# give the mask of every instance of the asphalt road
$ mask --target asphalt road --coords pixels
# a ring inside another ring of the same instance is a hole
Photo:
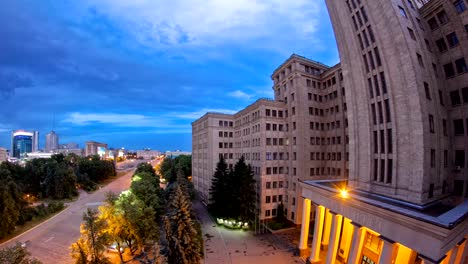
[[[115,180],[103,188],[91,194],[81,192],[78,200],[72,203],[63,211],[47,221],[1,245],[0,247],[10,246],[14,244],[18,241],[28,241],[27,250],[36,258],[45,264],[59,264],[72,263],[72,259],[70,255],[70,245],[80,237],[80,225],[82,221],[82,216],[88,207],[97,208],[105,199],[105,194],[110,191],[119,194],[129,188],[131,183],[131,176],[134,170],[132,170]]]

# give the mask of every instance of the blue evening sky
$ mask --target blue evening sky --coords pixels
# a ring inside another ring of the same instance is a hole
[[[4,0],[0,8],[0,147],[10,148],[10,130],[15,129],[40,130],[40,146],[44,146],[45,136],[53,127],[60,137],[60,143],[77,142],[82,148],[85,141],[92,140],[108,143],[110,147],[133,149],[149,148],[163,150],[191,150],[191,123],[207,111],[234,112],[262,97],[273,97],[270,73],[294,52],[332,66],[339,60],[330,20],[323,0],[173,0],[169,1],[145,0]]]

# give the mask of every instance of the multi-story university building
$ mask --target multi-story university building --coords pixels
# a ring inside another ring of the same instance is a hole
[[[204,199],[208,199],[212,176],[219,156],[223,155],[232,166],[242,154],[254,169],[258,185],[258,206],[261,219],[267,219],[275,216],[278,203],[284,202],[288,219],[302,226],[299,249],[309,262],[320,263],[467,263],[468,245],[468,70],[468,2],[464,0],[433,0],[429,1],[399,0],[326,0],[335,34],[341,61],[337,66],[329,67],[296,55],[292,56],[273,73],[275,100],[262,99],[233,115],[208,113],[193,123],[193,178],[195,187]],[[309,230],[314,232],[309,240]]]

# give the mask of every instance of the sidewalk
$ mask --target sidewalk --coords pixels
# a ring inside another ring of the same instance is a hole
[[[205,244],[205,255],[203,264],[222,264],[226,263],[231,264],[260,264],[305,263],[302,259],[294,255],[293,247],[289,246],[289,243],[272,234],[254,235],[251,231],[231,230],[217,226],[210,217],[205,207],[199,202],[194,202],[193,208],[198,217],[202,227]]]

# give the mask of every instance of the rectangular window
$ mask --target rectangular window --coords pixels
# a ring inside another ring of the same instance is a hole
[[[364,47],[363,42],[360,34],[356,35],[358,36],[358,38],[360,45],[360,46],[363,51]]]
[[[463,150],[455,150],[455,159],[454,164],[457,168],[458,167],[464,168],[465,166],[465,151]]]
[[[372,79],[370,78],[368,78],[368,82],[369,94],[370,98],[373,98],[374,97],[373,92],[372,83]]]
[[[463,100],[464,103],[468,103],[468,87],[465,87],[461,89],[462,96]]]
[[[420,65],[420,66],[424,68],[424,65],[422,57],[419,53],[416,53],[418,61]]]
[[[458,90],[456,90],[451,92],[450,93],[450,97],[452,106],[456,106],[461,104],[461,100],[460,95]]]
[[[374,149],[374,153],[376,153],[377,155],[378,151],[378,135],[377,131],[373,131],[373,137]]]
[[[392,159],[388,159],[387,162],[387,179],[386,183],[392,183],[393,166],[393,161]]]
[[[400,6],[398,6],[399,11],[401,16],[405,18],[407,18],[407,16],[406,12],[404,8]]]
[[[448,136],[447,127],[447,123],[446,119],[442,119],[443,134],[444,136]]]
[[[374,159],[374,181],[377,181],[378,177],[378,159]]]
[[[440,53],[443,53],[447,51],[448,49],[447,45],[446,44],[444,39],[442,38],[437,40],[436,41],[436,46],[437,46]]]
[[[453,32],[451,33],[447,35],[446,34],[446,38],[450,48],[452,48],[458,45],[459,43],[458,37],[457,36],[455,32]]]
[[[380,153],[385,153],[385,132],[384,130],[380,130]]]
[[[393,150],[392,145],[392,129],[387,129],[387,149],[388,153],[392,153]]]
[[[373,44],[375,41],[375,37],[372,29],[370,25],[366,28],[368,29],[370,39]]]
[[[389,101],[388,99],[385,99],[384,102],[386,117],[386,121],[387,123],[391,122],[391,115]]]
[[[375,104],[372,103],[371,106],[371,110],[372,114],[373,124],[376,125],[377,123],[376,117],[376,113]]]
[[[379,124],[382,124],[383,122],[383,118],[382,103],[380,102],[378,102],[378,107],[377,111],[378,109],[379,120]]]
[[[414,40],[416,40],[416,37],[414,31],[412,29],[408,27],[408,29],[407,27],[410,37]]]
[[[440,90],[438,90],[439,94],[439,100],[441,105],[444,106],[443,92]]]
[[[436,161],[435,153],[436,153],[435,149],[431,149],[430,156],[430,164],[431,168],[435,168],[435,159]]]
[[[437,21],[435,17],[434,17],[430,19],[429,18],[428,22],[430,29],[433,30],[437,29],[439,26]]]
[[[431,96],[429,86],[430,85],[426,82],[424,82],[424,86],[426,98],[429,100],[431,100]]]
[[[376,96],[380,96],[380,91],[379,87],[378,78],[375,74],[373,78],[374,80],[374,85],[376,93]]]
[[[387,92],[387,86],[385,77],[384,72],[380,72],[380,76],[382,89],[383,94],[386,94]]]
[[[448,166],[448,150],[444,150],[444,168],[447,168]]]
[[[368,51],[370,52],[368,54],[372,70],[373,69],[375,69],[375,65],[374,60],[372,53],[372,51]]]
[[[380,161],[381,164],[379,165],[381,165],[380,170],[380,182],[384,182],[385,174],[385,161],[386,160],[382,159]]]
[[[466,72],[468,72],[468,68],[467,66],[464,58],[460,58],[460,59],[455,60],[456,70],[457,68],[457,73],[460,74]]]
[[[362,8],[361,6],[361,10],[362,16],[364,20],[364,22],[368,22],[368,18],[366,13],[363,6]]]
[[[464,129],[464,124],[463,119],[455,119],[454,121],[453,119],[454,131],[455,135],[463,135],[465,134]]]
[[[452,63],[448,63],[443,66],[446,78],[450,78],[454,76],[455,75],[455,71],[453,67],[453,64]]]
[[[439,22],[441,25],[446,23],[450,20],[449,19],[445,11],[444,10],[440,11],[437,15],[437,19],[438,17]]]
[[[377,47],[375,47],[374,50],[375,55],[376,59],[377,65],[380,66],[382,65],[380,55]]]
[[[429,125],[430,131],[431,133],[435,133],[434,126],[434,120],[433,115],[429,115]]]
[[[457,12],[457,13],[461,13],[465,11],[466,10],[466,6],[465,5],[464,0],[458,0],[453,3],[453,4]]]
[[[363,55],[363,59],[365,66],[366,72],[369,72],[369,67],[366,55]]]

